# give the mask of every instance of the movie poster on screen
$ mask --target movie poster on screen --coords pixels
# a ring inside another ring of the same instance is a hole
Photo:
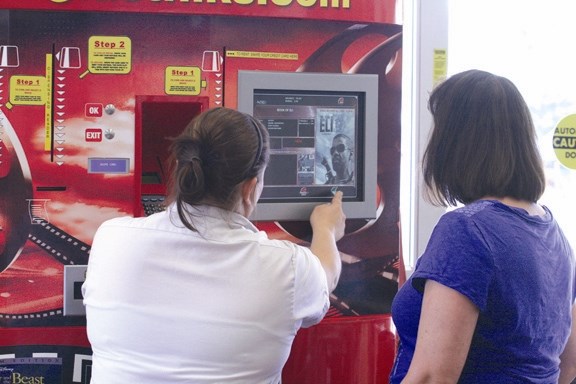
[[[347,108],[322,108],[317,110],[317,115],[315,119],[315,126],[317,143],[316,144],[316,161],[315,184],[324,184],[337,186],[344,185],[353,185],[354,181],[355,165],[353,157],[356,143],[355,132],[356,110]]]

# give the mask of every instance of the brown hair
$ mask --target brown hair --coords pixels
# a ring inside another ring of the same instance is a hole
[[[195,231],[187,205],[193,206],[204,204],[212,205],[228,210],[234,210],[239,198],[239,187],[243,181],[256,177],[262,177],[262,171],[269,161],[269,138],[266,128],[254,117],[229,108],[217,107],[204,112],[193,119],[179,136],[174,139],[170,147],[172,164],[169,201],[175,202],[179,216],[186,227]]]
[[[484,71],[470,70],[452,76],[435,88],[429,99],[429,108],[433,116],[433,129],[423,159],[423,173],[430,201],[440,206],[455,205],[459,202],[467,204],[486,196],[507,197],[536,202],[545,190],[545,178],[541,158],[537,146],[535,130],[529,109],[517,88],[510,80]]]

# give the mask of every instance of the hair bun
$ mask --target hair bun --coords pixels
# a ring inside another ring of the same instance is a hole
[[[201,158],[198,156],[192,156],[190,160],[190,162],[192,162],[197,161],[200,165],[201,167],[203,163]]]

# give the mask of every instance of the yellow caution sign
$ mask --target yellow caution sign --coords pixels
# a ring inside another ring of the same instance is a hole
[[[555,129],[553,137],[553,146],[555,154],[561,164],[571,169],[576,169],[576,114],[572,114],[562,119],[558,124]]]

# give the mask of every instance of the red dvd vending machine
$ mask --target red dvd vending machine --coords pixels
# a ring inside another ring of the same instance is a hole
[[[5,0],[0,15],[0,382],[8,374],[22,378],[43,377],[46,383],[89,383],[92,353],[87,338],[80,290],[94,232],[104,220],[123,215],[143,216],[162,209],[166,192],[167,144],[197,113],[216,106],[239,108],[239,72],[248,71],[295,73],[324,73],[374,76],[377,92],[370,97],[376,140],[364,148],[376,167],[365,169],[367,178],[376,181],[365,194],[373,203],[373,215],[348,219],[346,235],[339,243],[343,264],[342,278],[331,298],[331,310],[319,325],[299,331],[283,375],[283,383],[386,383],[395,352],[395,331],[389,314],[391,301],[397,290],[401,266],[399,230],[401,65],[402,31],[395,0],[233,1],[81,0]],[[287,239],[306,245],[309,239],[309,227],[304,221],[272,217],[255,223],[271,237]],[[307,154],[299,158],[299,194],[304,196],[315,182],[309,174],[311,168],[325,174],[335,169]],[[324,128],[333,129],[346,114],[324,111]],[[294,145],[302,143],[302,138],[295,137]]]

